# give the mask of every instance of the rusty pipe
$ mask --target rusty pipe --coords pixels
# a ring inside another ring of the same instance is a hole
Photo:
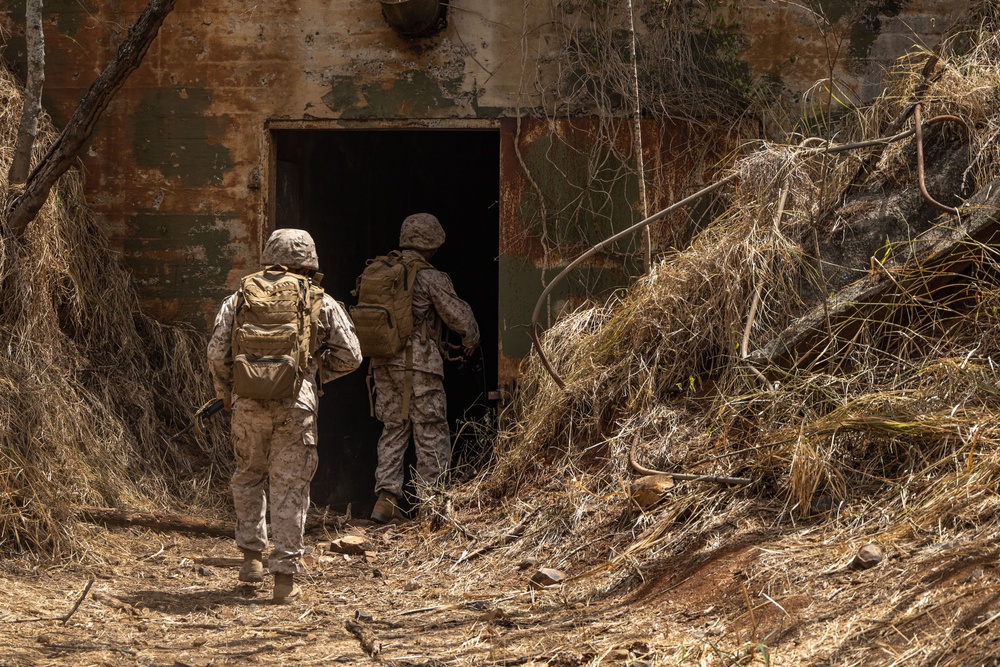
[[[734,172],[713,184],[668,207],[597,244],[575,259],[550,281],[539,297],[532,312],[530,334],[534,348],[545,369],[560,388],[565,390],[565,383],[544,353],[538,333],[538,319],[542,306],[559,282],[572,270],[585,260],[608,245],[663,218],[670,213],[675,211],[718,189],[737,177],[738,172]],[[802,153],[813,155],[824,153],[838,153],[896,142],[917,134],[920,123],[914,129],[906,130],[891,136],[836,146],[828,146],[813,148],[803,148]],[[923,125],[929,125],[947,120],[951,120],[962,124],[971,137],[971,130],[965,121],[955,116],[943,115],[926,120]],[[808,144],[813,139],[806,139],[802,144]]]
[[[915,135],[917,162],[918,186],[923,199],[933,207],[940,211],[951,214],[958,214],[958,209],[939,202],[931,196],[926,186],[925,177],[921,112],[922,103],[917,102],[914,107]],[[926,125],[947,120],[956,122],[963,126],[966,131],[967,136],[971,138],[971,129],[965,121],[956,116],[942,115],[927,121]]]
[[[595,245],[571,262],[549,282],[538,299],[532,314],[530,333],[537,353],[544,366],[560,388],[565,390],[565,383],[554,369],[542,350],[537,329],[539,316],[542,306],[557,284],[571,271],[584,261],[610,244],[635,232],[652,223],[660,220],[670,213],[697,200],[698,199],[719,189],[737,176],[739,172],[735,172],[702,189],[686,198],[610,237]]]

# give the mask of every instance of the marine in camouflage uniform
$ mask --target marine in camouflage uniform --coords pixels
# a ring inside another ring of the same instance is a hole
[[[257,583],[263,579],[262,553],[269,543],[265,516],[269,499],[273,545],[269,560],[269,570],[275,576],[274,599],[287,602],[297,597],[299,590],[292,576],[302,572],[303,536],[311,481],[317,467],[317,426],[318,396],[317,375],[324,383],[350,373],[360,365],[361,355],[353,324],[339,303],[325,292],[318,317],[319,352],[311,356],[298,396],[288,399],[266,400],[243,398],[233,394],[232,333],[238,292],[225,300],[217,316],[208,349],[208,361],[216,392],[232,410],[232,441],[237,467],[230,481],[236,514],[236,541],[245,556],[239,579]],[[283,265],[291,272],[306,275],[318,269],[318,259],[313,239],[304,230],[280,229],[272,233],[260,257],[263,266]]]
[[[406,349],[389,358],[372,358],[372,363],[376,392],[375,414],[383,424],[383,431],[378,442],[378,461],[375,490],[379,497],[371,516],[373,520],[384,523],[401,515],[397,502],[402,494],[404,477],[403,460],[411,434],[415,445],[417,479],[426,485],[437,482],[450,463],[451,449],[444,384],[444,364],[438,334],[444,326],[460,335],[465,354],[471,354],[480,343],[479,328],[470,306],[458,297],[448,275],[433,268],[424,268],[417,273],[412,294],[414,329],[411,337],[412,353],[412,374],[408,419],[403,418],[406,360]],[[401,226],[400,247],[403,257],[429,259],[445,240],[445,233],[436,217],[425,212],[406,217]]]

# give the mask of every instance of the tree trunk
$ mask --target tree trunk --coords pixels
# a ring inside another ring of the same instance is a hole
[[[27,75],[23,104],[14,156],[9,170],[8,181],[11,186],[25,183],[29,172],[33,147],[36,136],[41,108],[41,99],[44,80],[44,38],[42,22],[42,0],[26,0],[26,23]]]
[[[11,203],[7,224],[9,231],[19,238],[44,204],[51,189],[61,175],[66,172],[76,159],[110,101],[143,59],[165,18],[174,7],[176,0],[151,0],[137,20],[130,28],[115,57],[89,89],[62,132],[30,175],[23,193]]]

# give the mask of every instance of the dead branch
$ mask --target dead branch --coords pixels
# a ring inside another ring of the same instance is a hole
[[[374,659],[379,655],[381,647],[375,645],[375,636],[371,631],[360,624],[348,618],[345,622],[345,628],[358,639],[363,650]]]
[[[704,481],[722,484],[743,485],[751,484],[754,481],[748,478],[676,473],[661,471],[645,467],[639,464],[635,458],[636,450],[638,446],[638,437],[637,435],[630,449],[629,456],[629,461],[634,470],[642,475],[653,476],[657,475],[670,477],[676,480],[697,481]]]
[[[521,537],[528,524],[537,514],[540,508],[535,508],[527,514],[524,517],[517,525],[502,534],[495,537],[487,544],[471,552],[456,562],[457,565],[463,562],[467,562],[485,554],[495,549],[504,544],[511,544]]]
[[[92,587],[95,581],[95,577],[91,577],[85,587],[83,591],[69,612],[65,616],[61,618],[61,624],[65,626],[68,621],[76,612]]]
[[[44,204],[50,191],[60,176],[68,170],[78,156],[108,104],[130,75],[141,63],[166,16],[173,10],[176,0],[151,0],[137,20],[130,28],[115,57],[88,90],[62,132],[27,179],[24,192],[13,201],[8,210],[8,230],[19,238]]]
[[[39,117],[41,113],[42,93],[45,75],[44,70],[44,36],[42,20],[42,0],[26,0],[25,31],[27,58],[27,72],[25,90],[15,150],[8,174],[9,185],[19,185],[25,183],[30,169],[32,152],[38,128]]]
[[[231,537],[235,531],[235,526],[232,522],[178,514],[141,512],[111,508],[81,507],[79,511],[80,518],[96,523],[113,525],[140,526],[162,531],[179,531],[225,537]]]
[[[876,307],[883,302],[887,292],[900,288],[899,281],[888,271],[881,271],[846,286],[825,302],[793,323],[761,349],[750,354],[747,359],[749,363],[762,366],[773,364],[798,366],[807,363],[822,353],[824,347],[831,344],[825,324],[827,318],[835,324],[847,322],[862,310]],[[948,263],[950,258],[958,257],[969,242],[991,243],[1000,228],[1000,216],[996,213],[1000,205],[1000,182],[995,182],[983,188],[966,203],[967,212],[951,227],[941,227],[939,235],[922,240],[905,265],[888,267],[895,271],[904,268]],[[951,265],[949,271],[940,273],[940,280],[948,280],[963,268],[961,263]],[[853,332],[850,328],[840,330],[840,337],[849,337]]]

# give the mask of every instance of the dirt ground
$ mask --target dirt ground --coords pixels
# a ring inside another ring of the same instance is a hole
[[[270,583],[243,586],[237,582],[238,553],[232,540],[138,529],[94,528],[79,562],[55,565],[20,558],[0,564],[0,667],[109,665],[157,666],[382,664],[393,665],[882,665],[995,665],[1000,651],[1000,575],[997,550],[986,534],[955,539],[944,534],[888,543],[884,536],[871,536],[885,547],[885,560],[868,570],[848,566],[861,544],[831,544],[837,533],[822,521],[799,527],[774,527],[764,515],[741,526],[726,526],[680,554],[663,554],[632,572],[594,576],[532,592],[526,583],[535,566],[520,558],[529,547],[521,541],[476,554],[475,543],[451,526],[432,531],[427,523],[347,528],[368,539],[368,555],[348,556],[328,550],[332,534],[321,530],[310,534],[303,598],[283,607],[270,603]],[[606,542],[586,551],[593,555],[622,546]]]

